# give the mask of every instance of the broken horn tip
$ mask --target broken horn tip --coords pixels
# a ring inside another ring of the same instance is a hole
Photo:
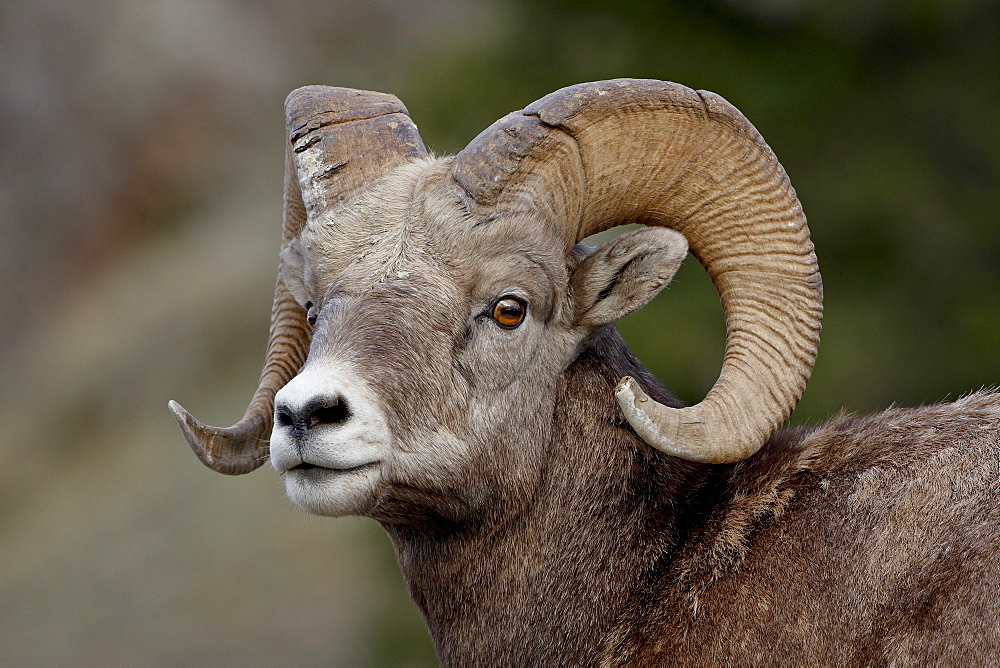
[[[636,387],[636,382],[634,378],[630,376],[623,376],[619,381],[616,387],[616,393],[622,392],[627,388],[632,389]]]
[[[615,389],[615,393],[620,402],[627,399],[634,404],[643,403],[649,401],[649,397],[642,389],[634,378],[630,376],[624,376],[618,383]]]

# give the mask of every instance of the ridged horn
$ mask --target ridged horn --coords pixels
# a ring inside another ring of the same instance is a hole
[[[452,176],[467,193],[477,216],[503,215],[503,211],[535,209],[564,235],[568,249],[581,239],[614,226],[633,222],[670,227],[682,233],[719,292],[728,325],[725,355],[719,379],[701,403],[676,410],[650,399],[633,378],[622,378],[615,393],[629,423],[646,442],[665,452],[688,460],[715,463],[739,461],[754,454],[789,415],[802,394],[816,357],[822,313],[822,284],[805,217],[787,175],[761,136],[736,108],[717,95],[662,81],[621,79],[567,87],[505,117],[480,135],[453,160]]]
[[[291,92],[285,104],[288,139],[286,155],[282,251],[302,230],[309,220],[319,220],[357,194],[360,190],[395,167],[427,154],[404,105],[394,96],[372,92],[312,85]],[[311,335],[304,311],[285,286],[279,271],[273,307],[266,359],[259,386],[241,421],[229,428],[205,426],[173,400],[168,405],[197,457],[210,469],[230,475],[246,474],[262,465],[268,458],[270,433],[272,429],[274,395],[299,371],[307,356]]]

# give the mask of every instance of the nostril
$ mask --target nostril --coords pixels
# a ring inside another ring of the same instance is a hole
[[[278,407],[276,411],[276,418],[279,424],[286,426],[292,426],[294,422],[294,419],[290,411],[284,407]]]
[[[323,424],[335,425],[343,422],[347,420],[350,414],[347,403],[342,397],[338,397],[334,402],[321,406],[315,408],[309,413],[308,426],[310,428]]]
[[[315,398],[305,403],[300,407],[295,407],[284,402],[276,404],[275,417],[276,424],[286,428],[290,428],[293,436],[300,437],[309,429],[322,425],[338,425],[347,421],[350,417],[350,411],[346,400],[343,396]]]

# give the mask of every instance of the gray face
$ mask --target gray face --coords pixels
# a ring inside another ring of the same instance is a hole
[[[313,221],[283,259],[284,279],[304,308],[311,304],[316,317],[310,354],[301,372],[278,393],[270,459],[284,475],[289,498],[306,511],[326,515],[363,514],[387,521],[405,521],[423,516],[461,520],[488,508],[498,511],[531,498],[550,436],[558,380],[585,336],[646,302],[668,281],[686,250],[682,237],[666,230],[648,230],[638,236],[647,244],[633,253],[634,243],[616,242],[617,254],[604,250],[582,263],[580,253],[566,253],[566,242],[552,228],[526,214],[503,216],[479,225],[464,212],[446,173],[447,161],[425,161],[398,169],[370,193],[327,220]]]

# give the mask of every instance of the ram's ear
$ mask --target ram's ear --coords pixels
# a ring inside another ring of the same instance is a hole
[[[284,282],[285,286],[299,304],[305,307],[310,298],[310,293],[307,262],[300,241],[300,237],[296,236],[282,250],[280,254],[280,260],[279,279]]]
[[[575,325],[591,330],[605,326],[637,310],[647,303],[672,279],[688,250],[687,242],[681,234],[665,228],[644,228],[621,236],[610,242],[582,261],[574,271],[571,280],[571,289],[575,305]]]

